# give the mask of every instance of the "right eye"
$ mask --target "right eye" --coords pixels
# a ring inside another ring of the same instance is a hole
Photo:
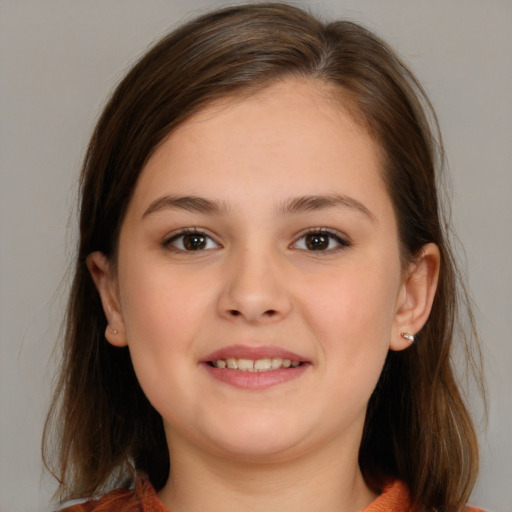
[[[186,230],[172,236],[164,242],[164,246],[179,251],[201,251],[215,249],[219,248],[221,246],[209,236],[202,232],[194,230]]]

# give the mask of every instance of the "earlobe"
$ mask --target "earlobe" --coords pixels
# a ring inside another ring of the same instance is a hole
[[[87,256],[86,263],[97,290],[99,294],[107,321],[105,336],[108,342],[115,346],[121,347],[127,345],[125,333],[125,329],[121,309],[119,304],[117,288],[117,282],[109,260],[103,253],[96,251]]]
[[[405,349],[414,341],[414,337],[421,329],[429,317],[437,288],[440,268],[440,254],[437,245],[430,243],[422,247],[419,255],[411,265],[405,277],[400,291],[390,344],[390,349],[396,351]]]

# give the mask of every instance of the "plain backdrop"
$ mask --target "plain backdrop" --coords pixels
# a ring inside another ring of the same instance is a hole
[[[210,0],[0,0],[0,249],[0,511],[5,512],[47,511],[55,482],[43,472],[40,457],[40,435],[49,400],[53,371],[51,354],[57,338],[67,291],[66,269],[75,247],[76,185],[80,164],[94,123],[107,96],[129,66],[152,42],[184,20],[222,3]],[[438,113],[443,132],[453,184],[452,214],[466,252],[470,287],[478,307],[476,312],[485,354],[490,403],[488,428],[478,421],[482,445],[482,472],[471,501],[494,512],[512,511],[512,378],[512,341],[511,337],[512,295],[512,167],[512,0],[322,0],[298,3],[327,18],[350,18],[374,30],[398,50],[422,81]],[[477,417],[481,408],[472,398]]]

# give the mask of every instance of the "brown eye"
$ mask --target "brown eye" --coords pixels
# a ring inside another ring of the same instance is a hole
[[[186,231],[177,234],[164,242],[163,246],[172,250],[189,252],[194,251],[201,251],[219,248],[220,246],[209,236],[202,232],[191,231],[191,232]]]
[[[349,248],[351,244],[336,232],[333,232],[320,229],[321,230],[312,230],[308,233],[300,237],[293,245],[294,248],[310,252],[319,252],[330,253],[340,249]]]
[[[329,236],[322,234],[312,234],[305,237],[305,244],[308,249],[313,251],[320,250],[326,250],[329,246]]]
[[[183,236],[183,245],[186,250],[199,250],[203,249],[206,245],[206,236],[202,234],[189,234]]]

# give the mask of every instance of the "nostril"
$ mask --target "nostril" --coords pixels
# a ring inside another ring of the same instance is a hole
[[[277,315],[277,311],[273,309],[268,310],[264,311],[262,316],[271,317]],[[233,309],[228,311],[229,315],[233,316],[234,317],[240,316],[242,314],[239,310]]]

